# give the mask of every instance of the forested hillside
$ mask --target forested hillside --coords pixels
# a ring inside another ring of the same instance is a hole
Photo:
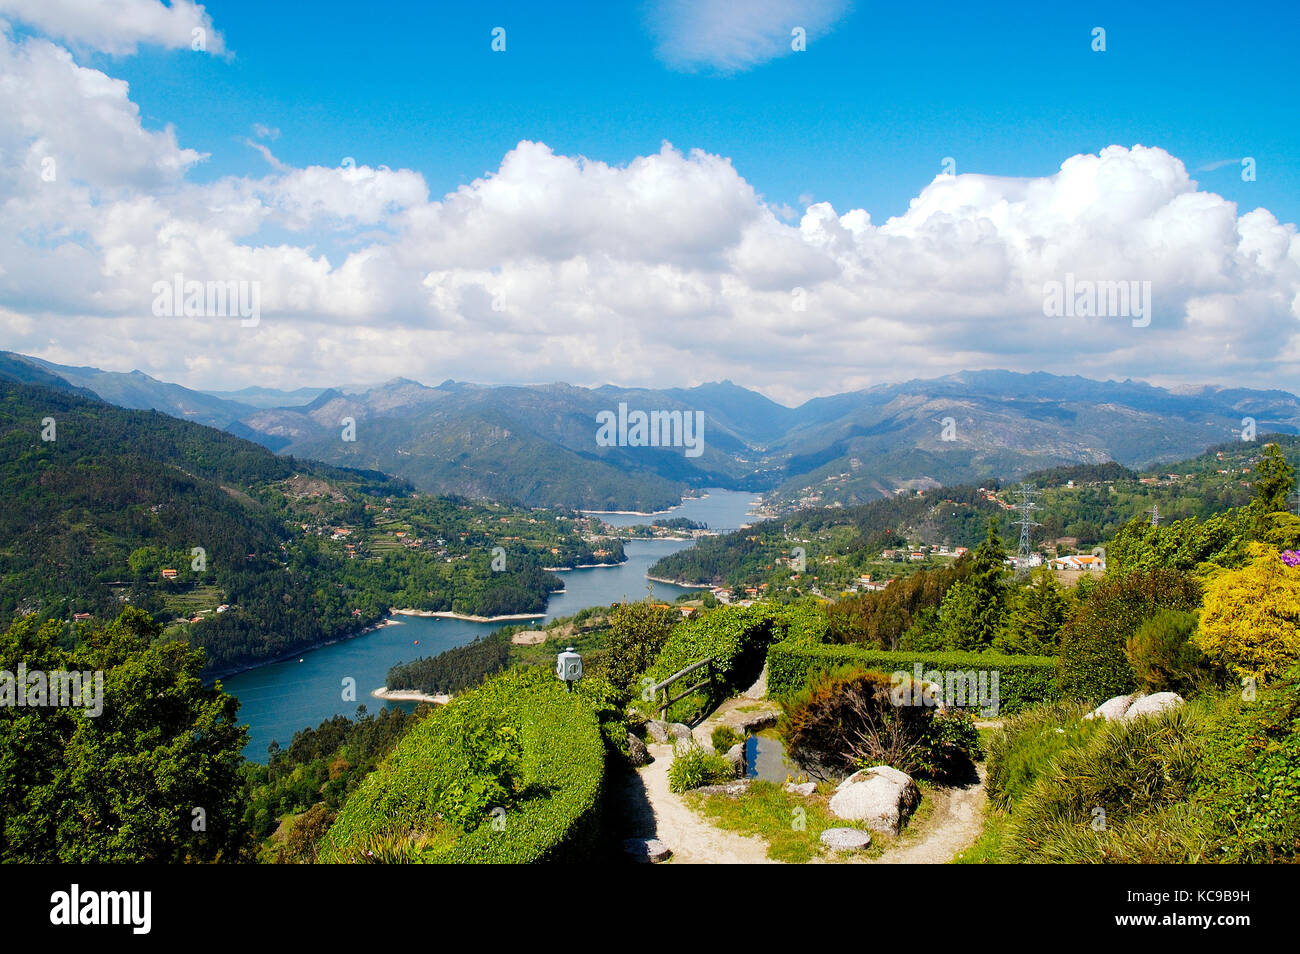
[[[68,621],[64,640],[72,642],[76,614],[109,620],[127,603],[150,611],[173,637],[184,637],[207,650],[209,672],[265,660],[356,632],[382,618],[392,606],[489,616],[540,611],[559,580],[542,567],[623,558],[621,545],[588,532],[585,518],[414,494],[408,485],[379,473],[344,469],[274,455],[258,444],[151,411],[128,411],[61,389],[0,380],[0,614]]]
[[[984,487],[956,486],[906,493],[859,506],[809,508],[729,534],[699,540],[696,546],[667,556],[650,568],[651,575],[689,583],[752,587],[767,583],[777,592],[807,592],[816,587],[831,595],[863,574],[872,574],[877,580],[904,575],[942,560],[932,553],[913,561],[909,548],[971,548],[983,539],[988,518],[992,517],[1002,538],[1016,543],[1020,482],[989,481]],[[1214,446],[1196,457],[1139,474],[1114,462],[1053,468],[1029,474],[1024,481],[1036,489],[1033,542],[1051,552],[1074,553],[1107,542],[1131,519],[1156,511],[1162,521],[1207,517],[1247,503],[1251,497],[1252,469],[1266,442],[1275,442],[1293,466],[1300,464],[1300,438],[1289,435],[1262,435],[1254,442],[1237,441]],[[802,548],[807,573],[796,571],[796,548]]]

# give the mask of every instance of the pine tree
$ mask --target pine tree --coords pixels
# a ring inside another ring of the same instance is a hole
[[[1289,498],[1295,487],[1294,471],[1283,455],[1278,444],[1270,443],[1265,446],[1263,455],[1255,468],[1254,497],[1265,514],[1286,511]]]

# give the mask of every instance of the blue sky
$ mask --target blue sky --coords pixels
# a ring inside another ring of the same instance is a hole
[[[336,164],[346,155],[361,163],[418,169],[437,195],[497,167],[503,154],[522,139],[542,140],[558,152],[619,163],[657,150],[661,140],[726,156],[768,201],[799,207],[801,195],[868,210],[876,222],[899,213],[951,156],[959,171],[1018,176],[1048,176],[1068,156],[1116,144],[1159,146],[1180,157],[1199,183],[1248,209],[1264,205],[1286,222],[1300,220],[1300,153],[1294,65],[1300,4],[1280,3],[855,4],[826,35],[810,39],[807,49],[733,74],[672,69],[657,56],[646,5],[612,3],[348,3],[280,4],[254,0],[218,0],[205,5],[234,56],[205,58],[145,46],[137,57],[97,57],[105,70],[128,81],[148,125],[174,123],[184,144],[212,155],[191,178],[260,172],[263,160],[240,141],[255,121],[280,130],[272,151],[291,165]],[[1257,159],[1257,181],[1242,182],[1238,163],[1203,171],[1202,166],[1247,156]],[[505,27],[507,52],[492,53],[490,30]],[[1091,50],[1094,26],[1106,28],[1107,51]]]
[[[361,385],[392,378],[676,387],[729,378],[787,402],[904,379],[986,367],[1183,384],[1296,388],[1300,367],[1300,164],[1294,63],[1300,5],[1280,3],[882,5],[831,0],[656,0],[632,4],[286,3],[174,0],[0,0],[0,286],[0,346],[62,363],[141,371],[194,387]],[[206,286],[246,283],[245,314],[170,314],[153,289],[177,277]],[[1144,289],[1140,314],[1047,309],[1050,290],[1099,283]],[[806,50],[791,51],[793,28],[807,31]],[[491,49],[495,27],[505,29],[505,52]],[[191,49],[193,29],[207,30],[205,49]],[[1242,158],[1254,160],[1255,180],[1242,179]]]

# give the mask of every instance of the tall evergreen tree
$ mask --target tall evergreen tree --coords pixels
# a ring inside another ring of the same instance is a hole
[[[970,569],[967,578],[953,585],[946,594],[940,609],[939,632],[941,642],[946,649],[979,650],[991,647],[1002,626],[1007,607],[1007,594],[1004,544],[998,532],[996,521],[991,518],[988,523],[986,537],[970,556]]]
[[[1294,471],[1283,455],[1279,446],[1275,443],[1269,443],[1264,448],[1263,456],[1255,468],[1254,497],[1264,513],[1287,511],[1289,498],[1295,487]]]

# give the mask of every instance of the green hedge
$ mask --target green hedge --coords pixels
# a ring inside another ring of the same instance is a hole
[[[733,692],[747,688],[761,673],[764,657],[778,625],[778,613],[775,607],[765,604],[756,604],[749,607],[720,607],[679,625],[673,630],[647,674],[657,682],[706,657],[712,657],[717,691],[713,696],[701,690],[675,703],[668,713],[668,719],[690,719],[715,705]],[[674,694],[704,679],[704,669],[684,677],[669,689]]]
[[[320,860],[339,862],[382,860],[434,863],[521,863],[590,860],[599,849],[601,800],[605,779],[605,749],[597,716],[579,693],[569,694],[548,670],[518,670],[493,678],[434,712],[407,735],[388,758],[349,798],[322,844]],[[517,731],[521,785],[498,831],[489,816],[470,831],[462,832],[436,818],[452,784],[447,767],[462,754],[462,741],[455,737],[462,723],[486,715],[498,716]],[[433,831],[424,841],[418,835]]]
[[[1057,699],[1058,692],[1056,683],[1058,662],[1055,657],[958,652],[909,652],[874,650],[839,644],[804,646],[784,642],[773,644],[768,651],[768,695],[779,698],[791,696],[803,689],[811,673],[830,670],[843,665],[855,665],[888,673],[903,671],[912,674],[915,664],[920,663],[924,672],[998,672],[999,715],[1015,714],[1036,703]]]

